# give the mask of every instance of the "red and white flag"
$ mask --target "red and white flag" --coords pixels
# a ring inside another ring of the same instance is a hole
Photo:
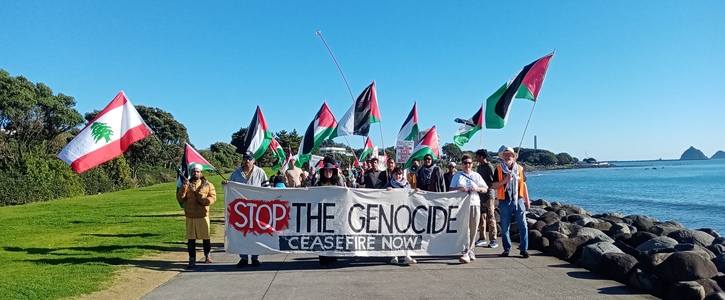
[[[152,134],[151,130],[128,99],[122,90],[97,116],[86,125],[78,134],[57,156],[61,160],[70,165],[75,172],[81,173],[120,155],[132,144]]]

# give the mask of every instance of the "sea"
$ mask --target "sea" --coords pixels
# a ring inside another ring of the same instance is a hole
[[[689,229],[712,228],[725,236],[725,159],[691,161],[669,160],[612,162],[617,167],[603,168],[591,168],[539,171],[528,174],[527,183],[531,200],[544,199],[550,202],[557,201],[577,205],[594,214],[609,212],[617,212],[627,215],[644,215],[656,218],[661,221],[677,221]]]

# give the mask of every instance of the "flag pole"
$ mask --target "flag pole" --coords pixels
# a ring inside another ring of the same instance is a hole
[[[528,127],[534,111],[536,104],[539,101],[535,101],[527,121],[519,146],[517,152],[517,157],[519,153],[520,152],[523,141]]]
[[[227,180],[227,178],[226,178],[216,169],[215,168],[216,173],[221,177],[224,179],[222,180]]]
[[[482,144],[483,130],[485,127],[484,125],[482,129],[481,127],[480,133],[479,148],[480,149],[482,149]],[[484,115],[485,116],[480,116],[483,118],[486,116]],[[483,107],[483,102],[482,104],[482,109]],[[481,110],[482,112],[483,114],[483,110]]]
[[[321,31],[316,31],[316,33],[321,39],[326,48],[331,56],[339,71],[346,85],[350,95],[353,102],[355,101],[355,99],[351,91],[351,89],[345,76],[331,50],[326,42],[323,37]]]

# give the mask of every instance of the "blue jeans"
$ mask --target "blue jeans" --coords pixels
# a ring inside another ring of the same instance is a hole
[[[521,198],[517,201],[505,200],[499,201],[500,219],[502,235],[502,239],[504,251],[510,251],[512,245],[509,231],[511,223],[512,215],[515,219],[519,230],[520,241],[519,250],[528,250],[528,230],[525,216],[526,212],[525,205],[525,199]]]
[[[248,255],[246,254],[239,254],[239,256],[241,259],[248,260]],[[258,260],[258,255],[252,255],[252,260]]]

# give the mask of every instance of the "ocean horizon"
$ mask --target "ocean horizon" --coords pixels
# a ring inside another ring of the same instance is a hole
[[[590,168],[538,171],[529,173],[527,181],[531,200],[544,199],[550,202],[558,201],[569,204],[577,205],[594,214],[609,212],[617,212],[627,215],[644,215],[656,218],[660,221],[677,221],[689,229],[711,228],[725,235],[725,201],[720,200],[725,193],[725,159],[699,160],[664,160],[623,161],[607,161],[617,166],[608,168]]]

